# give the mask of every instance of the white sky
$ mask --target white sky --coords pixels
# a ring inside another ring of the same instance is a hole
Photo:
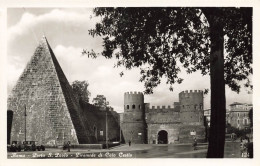
[[[138,69],[127,71],[123,68],[113,68],[116,59],[107,59],[100,57],[93,59],[81,55],[82,49],[93,49],[97,52],[102,51],[102,42],[101,38],[94,38],[88,34],[88,29],[93,28],[98,18],[93,17],[92,9],[88,8],[61,8],[57,9],[51,8],[14,8],[8,10],[7,16],[8,22],[8,44],[7,48],[8,62],[7,78],[8,84],[8,94],[12,90],[22,72],[37,46],[39,41],[43,35],[45,35],[57,58],[66,76],[70,83],[76,80],[87,80],[89,83],[89,89],[91,93],[91,97],[90,102],[98,94],[104,95],[107,99],[112,107],[118,112],[123,112],[123,100],[124,92],[133,91],[144,91],[144,84],[139,82],[140,75]],[[185,79],[182,84],[174,85],[174,91],[169,91],[169,85],[165,84],[165,80],[154,90],[154,94],[150,95],[145,95],[145,102],[152,103],[149,105],[171,105],[178,100],[178,95],[181,91],[188,90],[203,90],[206,88],[210,89],[210,83],[209,76],[202,77],[199,72],[187,75],[184,71],[180,76]],[[226,98],[227,106],[233,102],[252,103],[252,95],[247,93],[246,89],[241,89],[240,94],[233,92],[228,88],[226,88]],[[204,108],[210,108],[210,93],[204,97]],[[125,71],[123,77],[118,76],[121,71]]]

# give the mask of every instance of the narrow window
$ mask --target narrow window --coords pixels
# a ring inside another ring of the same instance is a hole
[[[244,119],[244,125],[247,125],[248,124],[247,119]]]
[[[127,105],[127,109],[129,109],[129,105]]]
[[[132,105],[132,109],[135,109],[135,105]]]

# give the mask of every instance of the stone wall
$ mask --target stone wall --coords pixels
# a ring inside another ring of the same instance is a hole
[[[180,123],[179,107],[173,108],[172,109],[169,105],[168,107],[164,106],[156,106],[158,107],[152,106],[152,108],[150,108],[146,109],[146,123]]]
[[[132,143],[141,144],[146,143],[147,136],[146,125],[144,122],[123,122],[122,125],[122,131],[124,138],[126,142],[129,142],[129,139]]]
[[[182,143],[189,143],[193,142],[193,141],[196,136],[197,142],[205,142],[206,140],[206,132],[205,127],[199,124],[200,123],[196,123],[192,124],[192,123],[188,125],[182,124],[180,128],[179,138],[179,142]],[[192,135],[195,134],[197,135]]]
[[[161,131],[166,131],[168,135],[168,144],[170,144],[178,142],[179,131],[180,121],[179,107],[178,104],[175,104],[176,108],[172,108],[171,106],[156,106],[158,107],[153,106],[150,108],[146,107],[146,121],[148,125],[148,143],[152,144],[157,143],[155,144],[159,143],[158,140],[158,133]]]
[[[179,129],[181,125],[180,123],[159,123],[155,124],[153,123],[149,123],[148,126],[148,143],[151,144],[158,144],[158,133],[163,130],[167,132],[168,134],[168,144],[178,143],[179,141]]]
[[[90,132],[95,138],[97,143],[104,143],[106,140],[106,125],[107,123],[108,139],[108,140],[113,141],[119,141],[120,137],[119,115],[117,112],[113,111],[109,111],[109,109],[104,110],[90,104],[81,104],[84,114],[84,121],[90,128]]]

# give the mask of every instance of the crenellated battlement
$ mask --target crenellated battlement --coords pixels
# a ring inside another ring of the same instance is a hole
[[[138,92],[134,91],[133,92],[131,91],[129,92],[125,92],[124,95],[143,95],[143,93],[142,92]]]
[[[201,90],[188,90],[190,91],[186,90],[179,93],[179,98],[180,100],[184,98],[195,98],[200,97],[198,98],[203,97],[203,91]]]
[[[169,105],[167,106],[163,105],[161,106],[152,106],[148,108],[151,109],[156,110],[167,109],[173,109],[175,108]]]
[[[143,102],[144,98],[144,96],[142,92],[138,92],[134,91],[135,92],[128,92],[124,93],[125,103],[132,102]]]
[[[191,90],[186,90],[179,93],[182,94],[191,94],[195,93],[195,94],[199,93],[203,93],[203,91],[201,90],[193,90],[195,91]]]

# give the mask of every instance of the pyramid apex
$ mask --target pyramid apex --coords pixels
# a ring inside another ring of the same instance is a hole
[[[48,43],[48,41],[45,35],[42,35],[42,37],[40,41],[40,43]]]

